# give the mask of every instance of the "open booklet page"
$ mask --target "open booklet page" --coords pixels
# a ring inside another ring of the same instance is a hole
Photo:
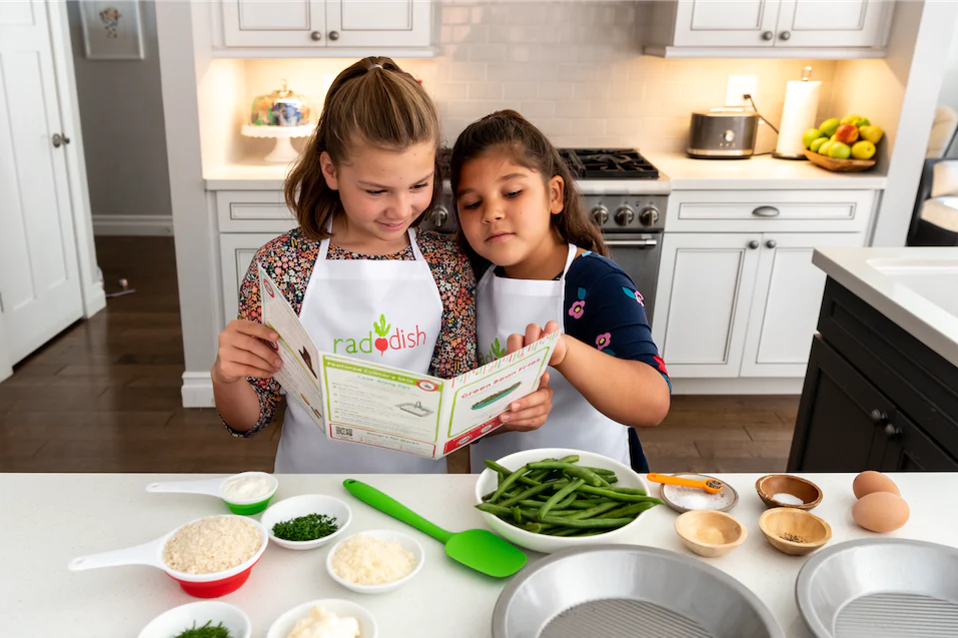
[[[285,390],[287,397],[299,402],[330,438],[391,449],[430,458],[438,459],[501,426],[499,416],[507,410],[510,403],[535,391],[546,368],[559,335],[552,334],[523,349],[453,379],[442,379],[317,350],[295,312],[261,267],[260,275],[263,322],[281,336],[274,346],[284,364],[275,378]]]

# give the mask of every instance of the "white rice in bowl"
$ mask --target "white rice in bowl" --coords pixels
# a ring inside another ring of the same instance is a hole
[[[226,571],[247,561],[254,556],[262,545],[262,534],[249,520],[231,516],[215,516],[202,519],[189,524],[178,530],[165,545],[163,552],[164,563],[172,570],[189,574],[207,574]]]

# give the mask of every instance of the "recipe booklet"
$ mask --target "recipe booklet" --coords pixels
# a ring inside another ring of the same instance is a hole
[[[301,406],[330,439],[375,446],[434,459],[439,459],[500,427],[500,415],[506,412],[510,403],[536,391],[560,334],[554,333],[518,351],[453,379],[442,379],[346,356],[318,351],[297,315],[268,274],[259,266],[263,323],[279,334],[278,343],[269,343],[284,363],[274,377],[290,398]]]

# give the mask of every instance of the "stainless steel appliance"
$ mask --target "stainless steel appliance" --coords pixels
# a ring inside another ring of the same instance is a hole
[[[591,219],[599,227],[616,263],[632,278],[644,299],[646,311],[651,322],[654,310],[655,292],[661,253],[661,240],[664,227],[667,196],[659,194],[641,194],[644,189],[635,186],[634,180],[658,180],[659,171],[635,149],[559,149],[582,191],[588,193],[593,190],[588,184],[589,180],[630,181],[629,186],[618,189],[613,185],[605,184],[608,195],[584,194],[583,199]],[[446,187],[440,204],[423,226],[447,233],[454,233],[457,227],[454,217],[451,192]],[[440,157],[444,175],[448,175],[448,150]]]
[[[711,111],[706,113],[692,113],[687,150],[688,156],[696,158],[718,158],[729,159],[750,157],[754,150],[760,116],[754,112],[738,112]]]

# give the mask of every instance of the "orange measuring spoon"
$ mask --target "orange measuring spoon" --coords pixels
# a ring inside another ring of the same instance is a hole
[[[712,494],[720,492],[723,486],[722,482],[714,479],[702,480],[691,479],[656,473],[649,473],[646,478],[650,481],[657,483],[681,486],[703,489],[707,492]]]

